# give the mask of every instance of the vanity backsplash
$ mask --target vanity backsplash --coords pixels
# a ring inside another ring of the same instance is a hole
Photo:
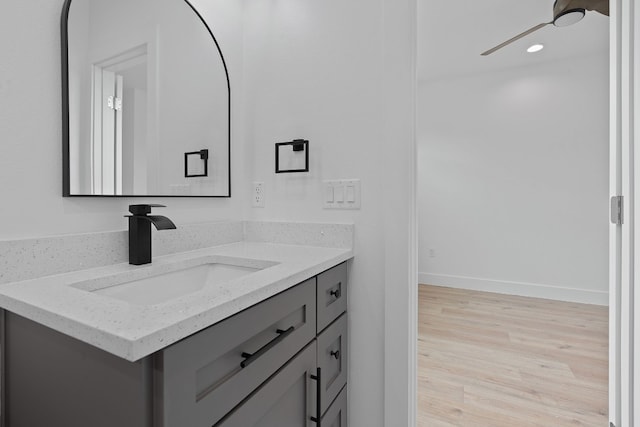
[[[0,240],[0,284],[32,279],[45,276],[127,262],[128,258],[128,235],[126,230],[118,231],[79,234],[16,240]],[[354,226],[350,224],[332,224],[285,222],[247,221],[219,221],[205,223],[178,225],[178,229],[152,233],[154,257],[243,241],[265,242],[285,244],[340,248],[352,248]]]
[[[354,224],[338,224],[295,222],[249,221],[244,221],[244,241],[310,246],[334,248],[354,248]]]

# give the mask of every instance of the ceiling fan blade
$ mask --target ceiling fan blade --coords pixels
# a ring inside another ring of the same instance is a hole
[[[486,51],[481,54],[482,56],[486,56],[491,54],[500,49],[520,39],[552,23],[550,22],[548,23],[542,23],[535,26],[500,44],[493,48]]]
[[[588,1],[585,1],[585,9],[595,11],[601,13],[602,15],[609,16],[609,0],[592,0]]]
[[[591,11],[595,11],[600,13],[606,16],[609,16],[609,0],[558,0],[554,5],[554,15],[556,16],[560,13],[568,10],[575,9],[583,9]]]

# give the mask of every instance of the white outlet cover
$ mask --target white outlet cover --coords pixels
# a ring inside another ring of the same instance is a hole
[[[264,182],[253,182],[252,201],[252,207],[258,207],[265,208],[265,197]]]

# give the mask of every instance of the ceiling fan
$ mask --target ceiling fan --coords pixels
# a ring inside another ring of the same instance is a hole
[[[486,56],[548,25],[552,24],[557,27],[562,27],[574,24],[583,19],[587,11],[595,11],[607,16],[609,16],[609,0],[555,0],[553,7],[553,21],[539,24],[496,46],[480,54]]]

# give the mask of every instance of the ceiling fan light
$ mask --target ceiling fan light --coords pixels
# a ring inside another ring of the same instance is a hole
[[[535,44],[531,46],[527,49],[528,54],[529,53],[533,53],[541,51],[544,47],[544,45],[540,44]]]
[[[557,27],[563,27],[572,25],[578,22],[584,18],[586,11],[583,9],[577,8],[579,9],[574,9],[568,10],[562,13],[555,17],[553,24]]]

